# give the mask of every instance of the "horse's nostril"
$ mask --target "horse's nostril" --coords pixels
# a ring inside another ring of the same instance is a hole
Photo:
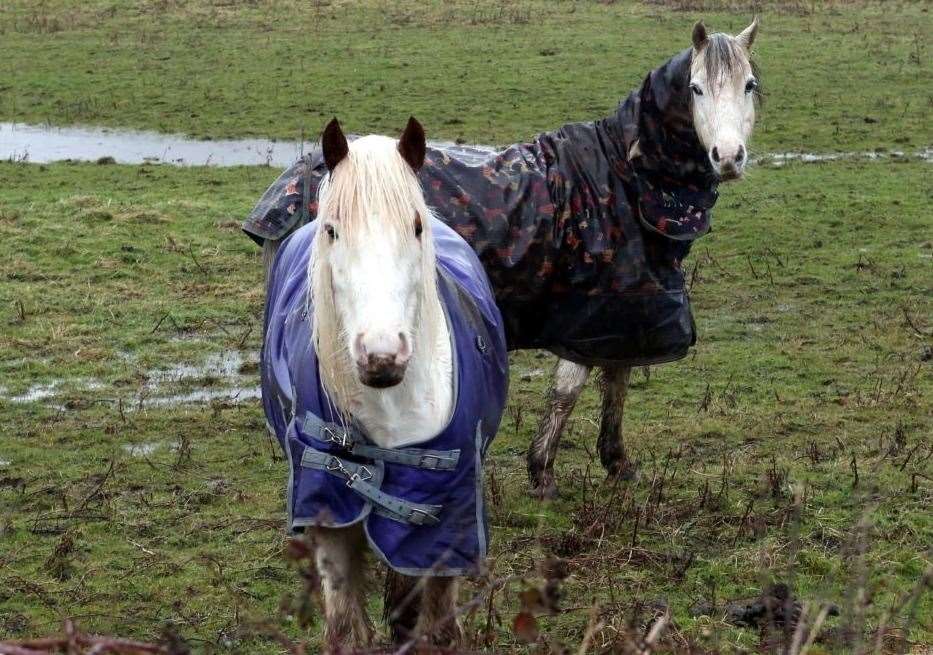
[[[715,162],[719,162],[720,158],[718,148],[714,146],[711,153],[713,161]]]
[[[742,162],[745,156],[745,147],[740,145],[736,157],[736,162],[738,163]]]
[[[403,332],[399,332],[398,334],[400,346],[397,354],[397,358],[402,361],[407,361],[411,354],[411,348],[408,340],[406,336]]]

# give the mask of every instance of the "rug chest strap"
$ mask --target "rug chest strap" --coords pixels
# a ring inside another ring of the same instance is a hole
[[[352,425],[346,427],[324,421],[310,412],[306,412],[302,422],[303,431],[322,440],[339,446],[348,454],[398,464],[430,470],[455,470],[459,461],[460,449],[442,451],[416,448],[383,448],[366,443],[365,437]]]
[[[439,521],[439,515],[443,506],[410,502],[385,493],[369,482],[373,477],[373,472],[364,465],[343,459],[331,454],[306,447],[302,455],[301,463],[303,467],[325,471],[332,474],[344,477],[349,488],[381,510],[381,513],[395,520],[416,525],[436,525]]]

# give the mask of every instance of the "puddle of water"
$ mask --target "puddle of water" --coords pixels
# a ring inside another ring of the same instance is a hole
[[[10,466],[12,462],[10,460],[0,459],[0,468],[4,468]]]
[[[179,442],[175,441],[168,443],[158,442],[126,443],[122,444],[122,448],[126,453],[132,457],[147,457],[162,449],[167,447],[170,451],[176,451],[179,447]]]
[[[247,387],[231,387],[193,390],[187,393],[162,396],[143,397],[141,403],[142,408],[167,407],[191,404],[203,404],[218,401],[223,401],[234,404],[249,400],[259,399],[261,395],[260,387]]]
[[[126,453],[133,457],[142,457],[151,455],[159,449],[163,444],[156,442],[149,442],[151,443],[127,444],[123,444],[122,447]]]
[[[150,407],[163,407],[224,401],[232,404],[261,398],[260,388],[254,384],[259,374],[255,370],[259,360],[258,353],[235,351],[212,353],[199,363],[180,363],[169,367],[144,371],[147,381],[132,398],[123,398],[126,411]],[[98,379],[81,378],[69,380],[61,379],[34,385],[21,394],[11,396],[7,388],[0,386],[0,399],[15,403],[48,402],[50,407],[64,411],[68,410],[53,402],[68,394],[105,390],[111,387]],[[196,385],[199,380],[210,380],[216,382],[208,387],[202,386],[189,389],[179,390],[179,386],[187,383]],[[125,355],[126,362],[132,363],[132,357]]]
[[[66,386],[77,391],[90,391],[104,389],[107,385],[96,379],[83,378],[72,380],[54,380],[50,382],[32,385],[24,393],[17,395],[8,395],[7,388],[0,388],[0,398],[14,403],[31,403],[57,397],[63,394],[62,388]]]
[[[750,163],[765,164],[774,167],[780,167],[792,162],[807,163],[819,163],[844,160],[849,161],[877,161],[897,159],[917,159],[933,164],[933,147],[927,147],[911,153],[899,150],[885,151],[866,151],[856,152],[822,153],[802,152],[766,153],[759,157],[753,158]]]
[[[7,400],[14,403],[27,403],[41,401],[56,396],[57,392],[63,381],[57,380],[47,384],[37,384],[30,387],[27,391],[22,394],[8,397]]]
[[[210,354],[201,364],[177,364],[166,369],[158,369],[145,373],[149,378],[148,386],[159,386],[168,383],[194,379],[215,379],[230,380],[244,376],[242,372],[244,366],[258,364],[259,358],[258,353],[245,354],[241,351],[236,350]]]
[[[94,161],[109,157],[122,164],[164,163],[181,166],[289,165],[300,155],[302,144],[295,142],[249,139],[206,141],[194,140],[183,136],[144,131],[136,131],[89,127],[54,127],[12,123],[0,123],[0,159],[41,163],[65,160]]]
[[[181,135],[142,131],[92,127],[60,127],[0,122],[0,159],[38,163],[47,163],[64,160],[95,161],[108,157],[121,164],[161,163],[179,166],[204,166],[268,165],[283,168],[292,164],[302,152],[308,152],[316,144],[299,140],[287,141],[254,138],[248,139],[198,140]],[[897,151],[885,152],[810,153],[785,152],[765,153],[751,161],[780,167],[789,162],[816,163],[842,159],[863,160],[882,160],[907,157],[933,162],[933,146],[910,153]],[[446,141],[430,141],[430,146],[451,151],[471,163],[479,163],[498,148],[487,145],[464,145]]]
[[[312,142],[248,139],[197,140],[182,135],[95,127],[59,127],[3,122],[0,126],[0,159],[14,161],[41,163],[69,160],[94,162],[108,157],[121,164],[161,163],[179,166],[206,166],[270,165],[284,168],[290,165],[304,152],[308,152],[316,145]],[[431,142],[433,146],[454,148],[466,158],[482,161],[493,148],[485,146],[462,146],[448,142]]]

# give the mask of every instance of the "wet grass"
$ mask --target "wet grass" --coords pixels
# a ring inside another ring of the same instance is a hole
[[[300,3],[272,0],[227,2],[154,0],[132,3],[110,1],[12,0],[0,6],[0,31],[4,63],[0,95],[0,119],[58,124],[81,123],[143,128],[213,137],[256,135],[294,139],[303,134],[316,135],[328,118],[338,115],[352,131],[393,133],[401,129],[409,114],[417,114],[433,137],[495,143],[515,142],[569,121],[592,119],[607,115],[650,69],[687,45],[693,21],[703,16],[711,28],[735,32],[745,26],[757,10],[764,22],[757,50],[769,99],[754,146],[761,151],[795,150],[916,149],[933,143],[931,105],[933,16],[926,2],[870,2],[677,0],[649,1],[466,0],[442,1],[329,0]]]
[[[548,606],[551,594],[525,593],[555,576],[541,569],[548,555],[565,559],[559,611],[536,619],[543,640],[577,646],[591,622],[596,626],[593,652],[624,652],[625,639],[667,606],[672,611],[668,648],[686,644],[728,652],[767,647],[768,635],[724,622],[730,600],[753,596],[772,582],[786,582],[807,603],[837,603],[842,616],[828,619],[817,649],[848,652],[873,639],[889,607],[912,590],[931,565],[933,462],[930,368],[933,326],[928,163],[832,163],[753,169],[748,180],[725,190],[716,212],[714,233],[700,241],[689,262],[701,341],[684,362],[637,372],[626,411],[626,439],[641,475],[629,484],[607,485],[593,453],[598,415],[595,389],[587,387],[559,457],[562,498],[544,507],[525,497],[524,452],[536,423],[553,358],[533,351],[514,356],[510,408],[491,454],[488,483],[493,535],[491,578],[514,577],[466,621],[468,635],[498,652],[527,652],[528,625],[511,626],[520,607]],[[0,416],[0,639],[53,632],[69,616],[89,630],[155,639],[168,625],[201,652],[281,652],[263,633],[271,626],[294,638],[319,634],[319,621],[305,633],[292,612],[280,613],[282,597],[299,592],[300,580],[282,558],[285,466],[266,434],[259,402],[222,400],[171,408],[147,404],[143,393],[156,370],[203,362],[211,353],[257,349],[261,303],[259,252],[239,233],[237,222],[276,173],[262,168],[176,170],[166,167],[0,164]],[[882,643],[891,651],[933,642],[933,601],[929,592],[891,621]],[[221,374],[194,374],[167,391],[224,386]],[[10,402],[9,397],[61,381],[51,397],[36,402]],[[466,585],[462,599],[485,587],[479,582]],[[247,360],[239,374],[255,375]]]
[[[592,652],[627,652],[647,621],[670,608],[667,649],[768,650],[771,635],[725,622],[730,600],[754,596],[773,582],[787,583],[804,602],[839,604],[814,648],[827,652],[871,650],[889,607],[905,599],[931,565],[933,457],[930,362],[933,358],[929,164],[895,161],[758,167],[719,200],[714,233],[700,241],[689,262],[700,343],[684,362],[637,372],[626,414],[626,439],[641,474],[628,484],[606,485],[594,454],[598,399],[591,384],[578,407],[559,459],[562,499],[544,507],[525,497],[524,451],[537,422],[553,358],[541,352],[514,356],[510,408],[490,457],[489,498],[494,533],[490,579],[510,578],[487,605],[465,619],[474,644],[500,652],[527,652],[530,625],[512,622],[522,607],[537,614],[552,603],[547,580],[562,576],[560,609],[537,618],[542,643],[577,646],[592,625]],[[288,598],[302,587],[282,556],[285,466],[248,391],[260,334],[260,267],[257,249],[239,233],[239,220],[278,172],[267,168],[228,169],[0,163],[0,639],[53,632],[69,616],[89,630],[156,639],[164,629],[181,633],[198,652],[281,652],[265,632],[317,638],[320,622],[303,631]],[[930,87],[931,12],[923,2],[671,0],[644,2],[365,1],[233,2],[153,0],[137,3],[12,0],[0,6],[0,120],[140,127],[208,136],[313,134],[335,113],[354,131],[395,132],[413,112],[436,138],[509,143],[565,122],[603,116],[653,66],[686,44],[692,22],[701,14],[714,29],[738,30],[759,10],[764,20],[758,50],[769,94],[754,145],[757,151],[915,149],[933,144]],[[930,592],[904,605],[879,638],[887,651],[919,650],[933,641]],[[194,394],[215,399],[166,407],[164,399]],[[233,367],[215,364],[222,353],[244,353]],[[565,559],[557,577],[546,556]],[[467,584],[462,601],[487,586]]]

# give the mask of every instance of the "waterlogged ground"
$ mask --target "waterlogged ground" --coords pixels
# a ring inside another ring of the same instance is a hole
[[[928,224],[928,163],[835,163],[759,167],[748,180],[725,191],[713,233],[698,245],[690,266],[701,343],[686,361],[637,373],[627,412],[627,441],[641,468],[638,480],[611,490],[593,456],[597,414],[593,388],[585,393],[559,461],[563,497],[548,507],[525,498],[524,451],[537,419],[551,358],[535,352],[514,357],[510,409],[491,456],[492,576],[520,576],[497,594],[489,641],[500,650],[522,652],[511,626],[521,590],[539,580],[536,565],[546,553],[567,558],[570,576],[563,585],[562,613],[539,621],[551,640],[579,644],[595,602],[606,624],[598,639],[613,640],[631,617],[649,618],[662,600],[672,608],[677,635],[709,645],[754,647],[758,633],[723,624],[724,601],[754,595],[770,580],[789,582],[809,602],[828,601],[842,606],[863,583],[873,602],[864,609],[870,631],[895,599],[911,590],[930,563],[933,444],[930,440],[931,243],[920,236]],[[265,432],[261,410],[252,396],[260,318],[259,253],[238,231],[235,219],[268,182],[269,170],[6,164],[0,166],[0,271],[3,440],[0,453],[0,636],[50,632],[68,615],[91,629],[153,638],[168,623],[203,649],[275,653],[277,647],[258,638],[254,622],[267,621],[294,637],[302,634],[294,619],[280,618],[279,601],[300,584],[281,556],[285,467]],[[930,643],[933,605],[928,594],[916,604],[909,640]],[[486,635],[486,614],[467,619],[470,635]],[[702,599],[717,605],[711,616],[693,617]],[[863,519],[871,526],[860,541],[854,527]],[[247,396],[225,395],[240,386]]]
[[[508,580],[464,622],[473,645],[496,652],[530,653],[531,625],[513,618],[556,567],[540,565],[551,555],[566,560],[560,611],[537,617],[541,643],[577,649],[592,626],[590,652],[615,652],[667,606],[673,612],[666,648],[690,644],[730,652],[768,647],[768,636],[725,620],[735,600],[754,597],[771,582],[787,583],[815,614],[821,603],[836,603],[841,616],[827,618],[813,650],[854,652],[886,622],[881,644],[887,652],[920,651],[933,642],[933,597],[917,585],[933,561],[933,381],[933,233],[930,228],[931,164],[888,155],[877,160],[805,162],[767,158],[719,199],[713,233],[698,243],[688,264],[701,341],[685,361],[637,372],[626,413],[626,438],[640,475],[615,487],[605,484],[594,452],[598,400],[591,384],[578,407],[558,464],[563,496],[545,507],[525,497],[524,452],[537,421],[553,358],[540,352],[514,356],[509,410],[492,450],[487,484],[493,534],[490,580]],[[318,640],[320,621],[303,630],[288,596],[300,593],[301,581],[282,556],[285,470],[255,397],[262,294],[258,251],[239,231],[239,222],[278,169],[1,163],[0,188],[0,639],[47,634],[71,616],[87,630],[155,639],[166,629],[180,633],[197,652],[279,653],[270,632]],[[487,143],[513,141],[568,120],[602,116],[653,65],[684,44],[699,7],[724,3],[628,2],[315,2],[310,4],[189,2],[75,3],[6,2],[0,9],[5,74],[0,81],[0,120],[114,125],[218,137],[253,135],[297,140],[337,113],[352,131],[394,131],[414,112],[435,138]],[[924,3],[765,2],[759,53],[769,90],[755,151],[925,152],[933,145],[929,98],[931,14]],[[713,28],[739,29],[751,14],[742,13],[701,12]],[[467,583],[460,600],[488,591],[488,580]],[[375,616],[380,609],[378,577],[370,601]]]

